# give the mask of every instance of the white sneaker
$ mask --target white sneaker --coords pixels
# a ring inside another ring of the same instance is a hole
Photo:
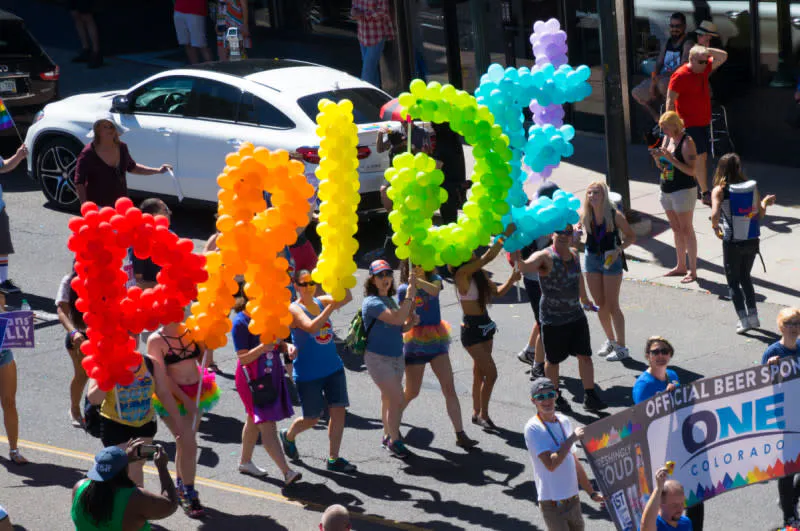
[[[527,348],[519,352],[516,358],[521,362],[531,365],[533,361],[534,352],[530,352]]]
[[[750,328],[755,329],[760,329],[760,321],[757,313],[753,313],[748,316],[748,319]]]
[[[740,318],[737,324],[736,329],[736,334],[743,334],[748,331],[752,329],[749,317]]]
[[[267,476],[268,474],[267,470],[261,468],[256,465],[251,461],[244,464],[240,464],[238,468],[239,472],[243,474],[248,475],[259,478],[262,477]]]
[[[604,357],[614,352],[617,346],[614,342],[607,339],[604,342],[596,353],[596,355],[600,357]]]
[[[627,358],[630,358],[630,353],[628,348],[623,346],[615,345],[614,351],[606,357],[606,361],[620,361]]]

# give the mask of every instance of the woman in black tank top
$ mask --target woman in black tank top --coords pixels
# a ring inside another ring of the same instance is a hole
[[[697,153],[694,141],[685,131],[683,122],[676,112],[668,111],[660,117],[659,125],[665,134],[661,147],[649,150],[660,172],[660,193],[659,198],[673,231],[677,261],[676,266],[665,276],[682,276],[681,283],[689,283],[697,280],[697,242],[693,224],[693,214],[696,201],[696,182],[694,178],[694,164]],[[686,260],[688,253],[688,271]]]

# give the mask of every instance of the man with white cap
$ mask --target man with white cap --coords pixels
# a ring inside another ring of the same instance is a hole
[[[531,388],[531,400],[537,409],[537,414],[529,420],[524,429],[524,437],[533,464],[535,481],[539,504],[548,531],[582,531],[584,527],[579,496],[579,485],[587,492],[593,501],[600,503],[604,501],[602,494],[594,489],[582,465],[574,452],[574,443],[583,438],[584,428],[580,426],[573,431],[569,419],[555,411],[556,390],[550,378],[542,377],[533,381]]]
[[[111,115],[107,114],[100,117],[95,121],[88,137],[92,139],[79,154],[73,179],[80,202],[92,201],[100,207],[109,206],[113,207],[117,199],[128,196],[126,174],[151,175],[169,172],[173,167],[169,164],[163,164],[158,168],[149,167],[136,163],[130,154],[127,145],[118,138],[128,129],[116,123]]]

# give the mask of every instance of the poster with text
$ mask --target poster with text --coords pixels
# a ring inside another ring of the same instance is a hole
[[[0,314],[0,330],[2,334],[2,340],[0,343],[0,348],[6,349],[15,348],[34,348],[34,315],[32,311],[15,311]]]
[[[776,365],[752,367],[724,375],[699,380],[653,397],[617,414],[599,420],[586,427],[583,445],[617,528],[624,531],[636,530],[653,486],[656,471],[668,461],[675,462],[673,477],[684,486],[688,506],[693,505],[733,489],[800,472],[800,408],[789,407],[800,402],[800,358],[786,357]]]

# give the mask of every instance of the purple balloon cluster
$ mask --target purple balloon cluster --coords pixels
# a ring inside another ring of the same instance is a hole
[[[545,22],[541,21],[535,22],[530,40],[535,58],[535,64],[534,71],[541,69],[548,65],[552,65],[557,68],[568,63],[567,52],[567,35],[561,28],[558,19],[551,19]],[[563,106],[558,104],[541,105],[535,99],[529,107],[533,115],[534,123],[539,126],[551,125],[558,129],[564,124],[563,120],[565,115]],[[552,174],[552,170],[556,168],[558,164],[547,165],[540,171],[534,171],[524,163],[522,169],[528,174],[528,181],[535,189]]]

